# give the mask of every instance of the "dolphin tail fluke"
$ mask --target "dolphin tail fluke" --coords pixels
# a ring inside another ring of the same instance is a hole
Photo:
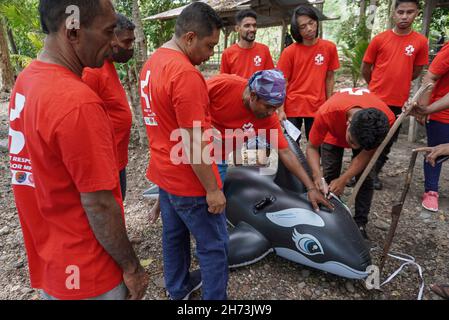
[[[261,260],[266,256],[273,251],[270,243],[263,235],[248,224],[244,222],[240,222],[236,227],[229,232],[229,268],[237,268],[253,264]]]

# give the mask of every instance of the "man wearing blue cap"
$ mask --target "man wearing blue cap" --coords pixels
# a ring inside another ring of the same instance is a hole
[[[276,111],[284,102],[286,94],[286,85],[284,75],[279,70],[266,70],[256,72],[249,80],[235,75],[221,74],[207,81],[210,103],[210,113],[213,127],[220,131],[223,149],[221,156],[223,162],[218,166],[223,181],[227,170],[226,160],[230,152],[241,149],[241,142],[254,140],[259,142],[268,141],[273,148],[278,149],[279,157],[283,164],[307,187],[309,199],[316,211],[320,203],[332,209],[332,206],[316,187],[293,152],[289,149],[287,141],[284,136]],[[215,153],[220,152],[219,148],[215,148]]]

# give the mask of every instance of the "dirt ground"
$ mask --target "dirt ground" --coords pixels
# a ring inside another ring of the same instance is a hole
[[[374,299],[417,299],[420,281],[416,267],[407,266],[402,273],[390,283],[382,287],[382,291],[365,289],[360,282],[347,280],[290,262],[272,254],[257,264],[230,272],[229,291],[229,299],[277,300],[282,299],[341,299],[345,300]],[[424,300],[440,299],[429,290],[429,284],[436,282],[449,282],[449,185],[447,164],[443,169],[440,185],[440,212],[431,214],[420,207],[420,200],[423,189],[423,179],[422,160],[416,164],[414,179],[402,215],[392,250],[412,255],[422,267],[425,283]],[[7,105],[2,103],[0,109],[0,299],[39,299],[38,292],[30,287],[26,254],[24,248],[21,230],[11,189],[7,152],[3,146],[7,143],[8,128]],[[147,215],[152,203],[143,197],[142,193],[149,185],[144,174],[148,160],[147,151],[131,146],[128,173],[128,193],[125,205],[128,231],[137,252],[151,279],[145,299],[166,299],[162,281],[163,268],[162,263],[161,222],[151,226],[147,221]],[[385,238],[390,219],[389,215],[393,201],[399,198],[412,148],[424,145],[424,141],[408,143],[405,135],[401,135],[381,176],[384,186],[383,191],[376,191],[368,226],[368,232],[374,245],[381,247]],[[382,279],[398,268],[401,263],[389,258]],[[372,254],[373,263],[379,263],[380,250],[373,249]],[[350,160],[349,153],[346,157],[346,164]],[[350,194],[351,189],[347,189],[346,197]]]

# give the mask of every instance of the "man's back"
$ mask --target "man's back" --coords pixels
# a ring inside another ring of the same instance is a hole
[[[18,77],[11,102],[10,115],[12,134],[10,149],[14,192],[23,229],[29,259],[30,271],[33,286],[44,289],[47,293],[60,299],[81,299],[99,295],[114,288],[121,282],[122,274],[120,269],[95,238],[80,199],[80,194],[101,190],[113,190],[117,202],[121,203],[118,182],[116,158],[113,147],[113,133],[100,99],[74,74],[62,66],[35,61]],[[78,274],[78,281],[71,282],[67,280],[72,273]]]
[[[113,61],[105,61],[103,68],[85,68],[83,71],[83,80],[91,89],[95,91],[105,104],[106,111],[112,122],[117,149],[119,170],[124,169],[128,162],[128,149],[132,124],[132,115],[125,91],[121,83],[114,65]]]
[[[204,188],[188,162],[179,146],[180,134],[180,128],[193,128],[197,126],[207,129],[211,127],[208,108],[209,102],[205,80],[199,71],[193,66],[185,55],[178,51],[164,47],[157,50],[147,62],[144,67],[141,74],[141,99],[144,119],[150,144],[151,154],[151,159],[147,174],[148,178],[165,190],[174,194],[182,196],[202,196],[206,194]],[[189,189],[185,187],[185,183],[179,180],[180,175],[190,183]]]

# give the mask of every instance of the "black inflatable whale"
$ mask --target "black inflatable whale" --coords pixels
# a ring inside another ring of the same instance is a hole
[[[368,248],[351,216],[349,209],[337,199],[330,200],[335,205],[335,209],[332,213],[325,208],[316,213],[307,199],[307,195],[301,182],[289,173],[279,160],[277,173],[270,175],[261,175],[258,167],[233,167],[228,170],[224,189],[227,200],[226,216],[228,220],[233,227],[230,231],[229,262],[231,268],[245,266],[259,261],[272,252],[291,261],[351,279],[362,279],[368,275],[366,271],[371,262]],[[297,145],[291,138],[287,137],[291,148],[306,167],[304,156]]]

